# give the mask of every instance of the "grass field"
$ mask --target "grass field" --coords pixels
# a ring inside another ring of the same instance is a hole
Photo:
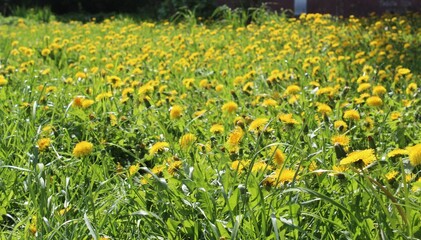
[[[60,22],[41,23],[30,19],[0,17],[0,239],[358,239],[421,239],[421,89],[421,16],[415,14],[403,16],[373,16],[366,18],[337,18],[329,15],[307,14],[295,19],[257,11],[252,24],[244,25],[240,14],[226,12],[222,20],[202,23],[193,16],[180,15],[179,22],[139,22],[123,17],[110,18],[100,23]]]

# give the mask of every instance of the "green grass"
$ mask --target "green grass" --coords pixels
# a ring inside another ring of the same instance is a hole
[[[121,17],[107,19],[103,22],[41,22],[31,18],[0,18],[0,239],[334,239],[415,239],[421,237],[419,164],[421,160],[420,101],[420,16],[415,14],[404,16],[378,16],[344,19],[325,15],[311,14],[295,19],[255,10],[250,25],[241,13],[222,9],[213,16],[219,21],[202,23],[189,11],[176,15],[173,22],[140,22]],[[366,149],[373,149],[372,155],[359,157],[352,165],[342,163]],[[75,150],[75,145],[83,141],[93,143],[93,149]],[[348,119],[344,113],[352,109],[359,111],[359,119]],[[280,120],[281,114],[292,114],[293,124]],[[156,142],[166,142],[169,146],[153,152]],[[222,109],[230,101],[237,103],[230,113]],[[224,132],[209,131],[214,124],[223,125]],[[331,139],[339,135],[349,137],[349,143]],[[401,155],[391,156],[392,149],[402,149]],[[170,111],[182,106],[180,117]],[[382,100],[381,104],[373,103],[375,95]],[[190,140],[182,137],[188,133],[195,135]],[[383,86],[387,92],[380,91],[375,86]],[[50,140],[43,146],[39,139]],[[348,126],[339,128],[339,120]],[[363,82],[371,84],[364,90]]]

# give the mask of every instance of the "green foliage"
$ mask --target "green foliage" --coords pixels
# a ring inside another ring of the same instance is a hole
[[[45,7],[37,8],[39,7],[33,8],[28,8],[24,6],[17,6],[12,9],[12,15],[18,17],[29,19],[34,21],[47,23],[55,20],[55,16],[52,12],[50,7]]]
[[[263,9],[233,10],[222,7],[213,14],[214,21],[202,23],[195,11],[182,8],[170,21],[156,22],[137,21],[117,15],[99,22],[89,19],[84,22],[44,22],[34,12],[19,10],[20,18],[0,18],[0,239],[320,239],[408,239],[421,237],[420,165],[412,162],[419,156],[421,140],[418,55],[414,48],[420,44],[417,27],[421,22],[419,15],[340,19],[327,15],[311,14],[293,18],[268,12]],[[350,164],[340,162],[361,150],[371,150],[375,160],[369,164],[364,164],[365,156]],[[345,111],[358,110],[358,118],[345,118]],[[368,97],[381,97],[382,105],[369,104]],[[383,93],[373,91],[379,84],[387,90]],[[84,148],[75,149],[81,142],[90,142]],[[365,83],[371,84],[367,89],[361,90]],[[401,154],[391,155],[393,150],[399,150]]]
[[[193,12],[195,16],[199,16],[204,17],[210,16],[214,8],[216,7],[214,1],[210,0],[163,0],[158,6],[157,12],[159,18],[163,19],[173,15],[180,11],[184,11],[187,9]]]

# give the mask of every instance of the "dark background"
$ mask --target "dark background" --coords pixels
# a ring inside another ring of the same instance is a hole
[[[4,15],[13,15],[17,8],[42,8],[47,7],[55,14],[59,15],[68,14],[91,14],[123,13],[134,14],[141,18],[160,19],[169,18],[182,8],[189,9],[194,12],[195,16],[209,17],[217,7],[226,4],[233,8],[238,8],[260,7],[264,1],[269,9],[275,10],[288,9],[294,9],[294,0],[163,0],[159,1],[153,0],[0,0],[0,13]],[[379,14],[387,12],[396,13],[404,13],[408,11],[417,12],[421,12],[421,0],[307,0],[307,12],[330,13],[334,15],[341,15],[345,16],[354,15],[360,16],[375,12]]]
[[[48,7],[55,14],[60,15],[72,13],[94,14],[105,13],[123,13],[143,15],[146,18],[166,18],[171,16],[177,12],[181,8],[185,7],[195,11],[196,15],[201,16],[208,16],[216,9],[216,2],[213,0],[164,0],[160,1],[152,0],[0,0],[0,12],[4,15],[13,15],[13,13],[18,8],[23,8],[27,9],[34,8],[41,8]]]

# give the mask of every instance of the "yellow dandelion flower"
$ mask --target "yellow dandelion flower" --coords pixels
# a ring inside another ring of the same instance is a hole
[[[301,95],[291,95],[289,99],[288,98],[288,103],[292,105],[293,104],[294,104],[299,100],[300,96]]]
[[[168,174],[169,172],[172,176],[173,175],[181,168],[182,164],[182,162],[178,160],[171,162],[168,167]]]
[[[245,84],[244,85],[242,89],[243,91],[244,92],[250,95],[252,94],[253,86],[254,88],[254,83],[252,82],[248,82]]]
[[[399,112],[392,112],[390,116],[391,121],[392,120],[396,120],[400,118],[401,118],[402,114]]]
[[[367,75],[363,75],[365,76],[362,76],[357,79],[357,83],[360,84],[364,82],[367,82],[369,80],[369,76]]]
[[[406,75],[410,73],[411,71],[409,69],[405,68],[399,68],[398,70],[398,74],[401,75]]]
[[[143,175],[140,181],[141,184],[144,185],[148,184],[150,179],[152,178],[152,175],[148,173],[148,174]]]
[[[231,169],[240,173],[241,172],[247,167],[248,167],[248,166],[250,162],[249,160],[236,160],[231,163]]]
[[[312,161],[308,167],[308,170],[311,172],[315,171],[318,167],[316,162],[314,161]]]
[[[376,96],[372,96],[368,98],[367,97],[366,102],[368,106],[372,106],[377,107],[382,105],[383,103],[382,99],[380,97]]]
[[[131,165],[128,170],[128,175],[131,176],[132,176],[137,173],[140,168],[139,164],[135,164],[137,165]]]
[[[216,92],[220,92],[224,89],[224,85],[220,84],[219,84],[215,86],[215,90]]]
[[[108,118],[110,122],[111,126],[116,126],[118,123],[117,116],[115,114],[111,113],[110,113],[108,117]]]
[[[82,108],[83,108],[85,109],[89,107],[95,103],[95,101],[90,99],[83,99],[82,104]]]
[[[203,88],[209,88],[210,86],[210,84],[208,80],[206,79],[204,79],[199,82],[199,86]]]
[[[284,162],[286,158],[284,153],[280,149],[275,146],[271,148],[271,156],[273,156],[273,161],[276,165],[281,166]]]
[[[179,105],[175,105],[170,108],[170,119],[177,119],[181,117],[183,113],[183,107]]]
[[[8,84],[8,82],[4,77],[3,75],[0,75],[0,86],[4,86]]]
[[[407,148],[409,156],[409,160],[412,166],[417,166],[421,164],[421,143],[414,146],[408,147]]]
[[[95,99],[97,101],[99,101],[107,99],[112,97],[114,95],[110,92],[104,92],[99,94],[98,94]]]
[[[332,97],[336,92],[336,90],[332,87],[325,87],[318,89],[316,93],[317,96],[322,95],[327,95]]]
[[[60,210],[59,210],[58,214],[61,216],[65,215],[65,214],[71,210],[71,206],[67,206],[69,207],[64,208]]]
[[[404,149],[396,148],[398,149],[395,149],[388,153],[387,156],[389,158],[399,157],[401,156],[408,155],[408,150]]]
[[[342,132],[347,130],[348,126],[347,123],[341,120],[338,120],[334,122],[334,128],[337,129]]]
[[[43,75],[47,75],[52,71],[48,68],[46,69],[45,69],[40,72],[42,76]]]
[[[72,104],[72,106],[81,107],[82,107],[82,103],[84,99],[84,97],[83,97],[78,96],[74,98]]]
[[[361,83],[358,87],[357,92],[359,93],[363,92],[371,87],[371,84],[369,83]]]
[[[84,141],[77,143],[73,150],[73,155],[76,157],[81,157],[88,156],[93,150],[93,144],[87,141]]]
[[[229,134],[227,142],[229,146],[238,146],[240,142],[244,135],[244,133],[240,126],[239,128],[238,126]]]
[[[116,76],[107,76],[107,80],[108,84],[110,84],[113,88],[117,88],[123,85],[123,83],[120,77]]]
[[[258,173],[264,171],[273,169],[272,168],[272,167],[268,165],[263,161],[258,161],[260,162],[255,162],[251,170],[252,173]]]
[[[41,51],[41,55],[45,57],[49,55],[51,52],[51,50],[47,48],[45,48]]]
[[[216,134],[224,133],[224,126],[221,124],[215,124],[211,126],[210,131],[211,133]]]
[[[348,170],[348,167],[346,165],[342,165],[336,166],[336,165],[332,167],[333,173],[333,175],[340,176]]]
[[[78,72],[75,74],[75,78],[78,79],[85,79],[87,77],[86,73],[82,72]]]
[[[406,182],[410,182],[414,180],[414,178],[416,175],[412,173],[408,174],[405,174],[405,178]]]
[[[241,116],[237,116],[234,120],[234,122],[233,120],[235,126],[237,126],[244,127],[246,120]]]
[[[386,178],[389,182],[395,180],[396,178],[399,173],[399,172],[394,170],[389,172],[385,175]]]
[[[262,131],[263,131],[266,126],[267,122],[268,124],[269,119],[265,118],[258,118],[251,122],[251,123],[249,127],[249,131],[253,132],[258,133]]]
[[[345,135],[336,135],[331,138],[332,144],[334,145],[338,144],[342,146],[348,146],[350,141],[349,137]]]
[[[203,116],[207,111],[208,110],[201,110],[197,111],[192,114],[193,118],[195,118]]]
[[[264,185],[274,186],[280,186],[283,184],[290,182],[292,182],[294,178],[296,172],[294,170],[288,169],[278,169],[264,179],[263,182]],[[298,176],[295,178],[298,179]]]
[[[284,93],[284,95],[289,95],[298,93],[302,90],[301,89],[299,86],[295,85],[291,85],[287,87]]]
[[[358,120],[360,119],[360,115],[358,111],[353,109],[345,111],[343,117],[344,119],[353,120]]]
[[[29,231],[32,235],[36,235],[37,231],[37,218],[36,216],[32,216],[31,222],[29,226]]]
[[[318,106],[317,110],[320,114],[321,113],[325,115],[328,115],[332,113],[332,110],[330,106],[326,104],[322,103],[319,103]]]
[[[37,145],[40,152],[44,151],[49,147],[51,143],[51,139],[49,138],[42,138],[37,141]]]
[[[361,162],[366,166],[372,163],[376,160],[376,156],[374,154],[374,150],[372,149],[367,149],[365,150],[361,150],[352,152],[345,157],[345,158],[340,161],[340,165],[343,165],[348,164]]]
[[[418,88],[417,84],[415,83],[410,83],[407,87],[405,91],[407,93],[405,94],[411,95],[415,93],[415,92]]]
[[[283,123],[289,125],[295,125],[300,123],[298,121],[294,119],[292,114],[280,114],[279,116],[278,114],[278,119]]]
[[[42,130],[42,134],[45,135],[50,135],[54,130],[54,126],[50,125],[47,125],[43,127]]]
[[[132,96],[135,90],[133,89],[135,88],[129,87],[128,88],[124,88],[121,94],[123,98],[127,98]]]
[[[374,87],[372,92],[374,96],[375,95],[380,96],[385,94],[387,92],[386,88],[380,85]]]
[[[179,140],[180,147],[185,150],[189,148],[196,140],[197,139],[195,135],[191,133],[186,133],[188,134],[183,135]]]
[[[262,104],[263,107],[276,107],[278,105],[277,101],[271,98],[267,99],[265,99]]]
[[[161,175],[166,166],[163,164],[158,164],[160,165],[155,165],[151,170],[151,172],[155,174],[156,175]]]
[[[161,152],[168,150],[169,146],[169,143],[167,142],[159,142],[155,143],[150,149],[149,152],[150,155],[154,155]]]
[[[222,111],[230,113],[234,113],[236,110],[237,112],[238,106],[235,102],[231,101],[226,103],[221,107]]]

